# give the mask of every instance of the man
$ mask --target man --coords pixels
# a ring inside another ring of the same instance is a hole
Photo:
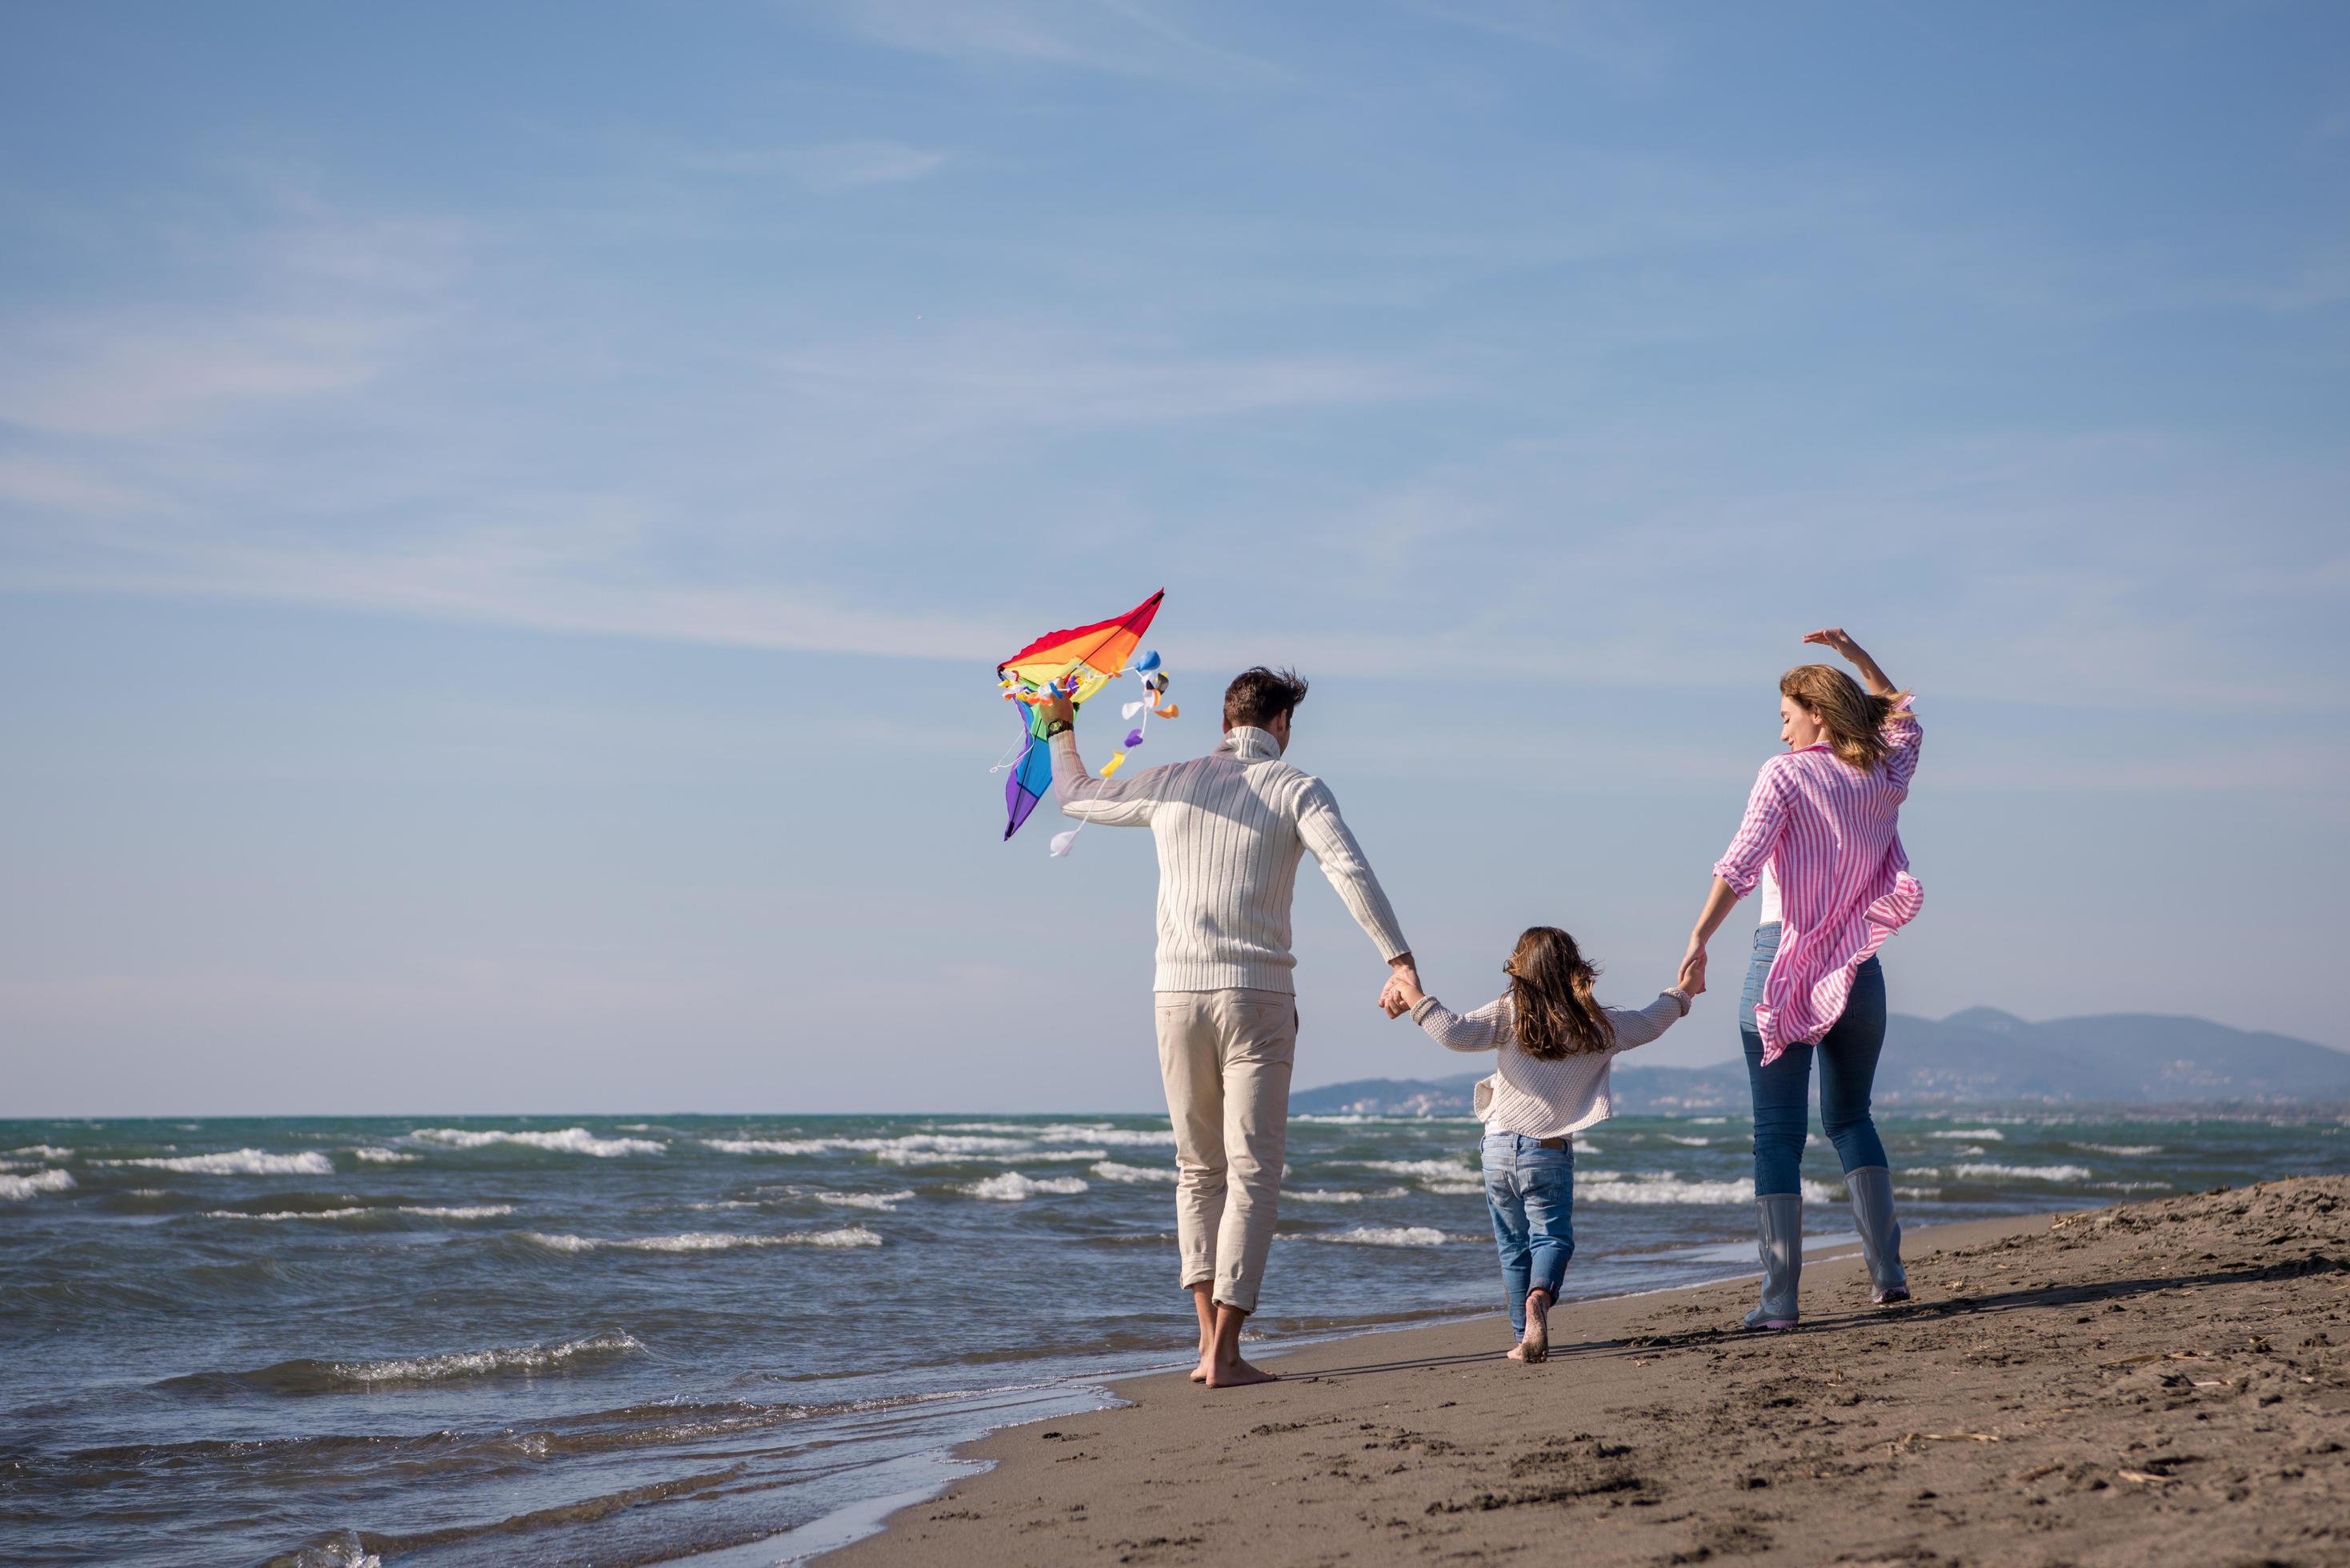
[[[1296,1032],[1290,914],[1297,866],[1308,850],[1395,974],[1418,978],[1393,911],[1323,783],[1282,761],[1306,683],[1291,672],[1254,668],[1236,678],[1225,692],[1222,742],[1209,755],[1111,781],[1091,777],[1076,752],[1072,705],[1055,693],[1047,711],[1055,792],[1065,815],[1093,824],[1151,827],[1160,867],[1156,979],[1159,1054],[1177,1143],[1179,1239],[1182,1284],[1195,1296],[1201,1360],[1192,1378],[1215,1388],[1269,1381],[1274,1376],[1242,1360],[1238,1347],[1243,1321],[1255,1308],[1275,1222]]]

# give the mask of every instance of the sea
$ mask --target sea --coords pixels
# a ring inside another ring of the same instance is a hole
[[[879,1116],[0,1121],[0,1558],[13,1564],[693,1563],[720,1568],[795,1562],[873,1529],[886,1511],[965,1472],[948,1450],[993,1428],[1102,1407],[1110,1377],[1190,1364],[1193,1333],[1174,1257],[1172,1137],[1163,1116]],[[1498,1354],[1508,1338],[1470,1121],[1335,1116],[1293,1121],[1278,1236],[1251,1353],[1343,1332],[1490,1314]],[[1985,1109],[1880,1118],[1909,1226],[2174,1194],[2350,1166],[2350,1133],[2341,1118],[2205,1118]],[[1649,1291],[1753,1272],[1750,1136],[1737,1116],[1621,1117],[1578,1139],[1573,1298]],[[1832,1153],[1816,1138],[1806,1167],[1807,1226],[1825,1237],[1850,1231]]]

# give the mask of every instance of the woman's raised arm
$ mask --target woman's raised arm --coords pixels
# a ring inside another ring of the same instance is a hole
[[[1860,673],[1871,694],[1882,698],[1894,696],[1899,691],[1869,654],[1841,628],[1831,628],[1811,631],[1802,639],[1803,643],[1825,645],[1852,663]]]

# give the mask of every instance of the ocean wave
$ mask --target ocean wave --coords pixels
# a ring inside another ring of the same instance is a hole
[[[1179,1179],[1179,1172],[1172,1167],[1139,1167],[1106,1160],[1092,1166],[1092,1173],[1106,1179],[1130,1184],[1159,1183],[1173,1184]]]
[[[2069,1164],[2047,1166],[2012,1166],[1994,1163],[1977,1162],[1959,1164],[1951,1168],[1956,1176],[1966,1178],[2005,1178],[2052,1182],[2078,1182],[2089,1180],[2093,1173],[2086,1168]]]
[[[2140,1157],[2162,1152],[2162,1146],[2147,1145],[2116,1146],[2095,1144],[2079,1144],[2074,1146],[2085,1149],[2121,1157]]]
[[[976,1160],[1017,1159],[1050,1162],[1075,1162],[1106,1158],[1107,1147],[1075,1148],[1045,1147],[1039,1137],[976,1136],[926,1133],[888,1137],[751,1138],[702,1138],[704,1146],[728,1154],[801,1157],[839,1153],[866,1153],[884,1163],[902,1165],[968,1164]],[[1093,1129],[1097,1135],[1087,1141],[1103,1145],[1113,1140]]]
[[[1988,1141],[2004,1141],[2004,1135],[1996,1128],[1955,1129],[1937,1131],[1928,1135],[1933,1138]]]
[[[410,1141],[461,1149],[475,1149],[505,1144],[545,1151],[608,1158],[664,1153],[667,1146],[664,1142],[638,1138],[603,1138],[592,1134],[583,1127],[577,1127],[548,1132],[527,1130],[477,1130],[442,1127],[418,1129],[408,1136]]]
[[[287,1395],[318,1394],[522,1374],[542,1374],[569,1370],[593,1363],[641,1353],[644,1345],[628,1333],[608,1333],[551,1345],[536,1345],[373,1361],[327,1361],[305,1357],[244,1373],[191,1375],[164,1380],[157,1387],[206,1393],[224,1384]]]
[[[1430,1195],[1448,1197],[1480,1196],[1486,1190],[1481,1179],[1459,1181],[1425,1180],[1421,1185],[1421,1190]]]
[[[1460,1180],[1476,1174],[1475,1168],[1460,1158],[1437,1159],[1371,1161],[1358,1162],[1366,1168],[1412,1177]]]
[[[844,1192],[795,1188],[788,1189],[793,1196],[804,1197],[829,1206],[861,1209],[882,1212],[895,1212],[895,1204],[913,1199],[917,1195],[910,1189],[884,1193],[856,1191]]]
[[[381,1164],[412,1163],[421,1159],[421,1155],[381,1147],[367,1147],[352,1148],[349,1152],[361,1162]]]
[[[1444,1245],[1452,1239],[1444,1232],[1430,1226],[1357,1226],[1342,1232],[1316,1234],[1311,1240],[1324,1242],[1388,1247],[1418,1247]]]
[[[1285,1189],[1280,1194],[1283,1201],[1333,1204],[1352,1204],[1370,1200],[1389,1199],[1408,1196],[1409,1189],[1397,1187],[1369,1192],[1341,1189]]]
[[[1753,1202],[1756,1194],[1752,1178],[1722,1181],[1692,1181],[1668,1175],[1646,1175],[1630,1178],[1577,1181],[1575,1199],[1599,1203],[1631,1205],[1726,1205]],[[1804,1199],[1813,1202],[1833,1202],[1839,1195],[1835,1189],[1805,1179],[1800,1185]]]
[[[455,1220],[476,1220],[507,1216],[515,1212],[515,1206],[509,1204],[455,1206],[385,1205],[348,1206],[307,1210],[249,1211],[227,1210],[203,1211],[199,1218],[268,1221],[341,1220],[382,1215],[400,1214]]]
[[[0,1200],[24,1200],[41,1193],[55,1193],[73,1189],[76,1184],[74,1177],[64,1169],[43,1169],[30,1176],[0,1174]]]
[[[228,1152],[203,1155],[100,1160],[94,1164],[164,1169],[184,1174],[214,1175],[334,1175],[334,1167],[327,1155],[313,1150],[292,1154],[277,1154],[249,1147]]]
[[[1689,1137],[1669,1134],[1661,1135],[1669,1142],[1685,1147],[1711,1147],[1713,1141],[1711,1138],[1703,1137]]]
[[[882,1238],[858,1223],[843,1229],[821,1231],[756,1234],[688,1232],[676,1235],[633,1238],[592,1238],[531,1231],[519,1232],[518,1240],[555,1251],[577,1254],[608,1249],[654,1252],[677,1253],[731,1251],[735,1249],[793,1245],[826,1248],[876,1247],[883,1244]]]
[[[1072,1194],[1088,1190],[1088,1183],[1076,1177],[1031,1179],[1014,1170],[966,1185],[961,1189],[976,1198],[1006,1201],[1019,1201],[1038,1194]]]
[[[978,1153],[929,1148],[892,1148],[876,1151],[876,1158],[884,1163],[899,1165],[967,1165],[982,1159],[1054,1163],[1078,1163],[1104,1158],[1108,1151],[1102,1147],[1081,1148],[1031,1148],[1026,1150]]]
[[[68,1147],[43,1143],[37,1143],[15,1148],[7,1151],[14,1155],[36,1159],[55,1160],[65,1160],[72,1158],[76,1151]]]
[[[1729,1118],[1722,1116],[1700,1116],[1689,1119],[1691,1126],[1727,1125]]]
[[[1004,1135],[1041,1143],[1097,1143],[1114,1147],[1171,1146],[1176,1140],[1172,1130],[1116,1128],[1107,1125],[1058,1123],[1032,1126],[1016,1123],[982,1121],[943,1124],[943,1130],[950,1133],[977,1133]]]

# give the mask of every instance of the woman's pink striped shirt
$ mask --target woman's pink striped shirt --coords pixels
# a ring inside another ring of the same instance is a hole
[[[1783,933],[1754,1016],[1766,1065],[1794,1043],[1818,1041],[1844,1012],[1856,968],[1920,910],[1923,897],[1898,837],[1898,822],[1918,761],[1922,731],[1905,698],[1882,729],[1890,749],[1878,768],[1865,773],[1840,760],[1825,743],[1774,756],[1760,771],[1739,830],[1714,871],[1742,898],[1752,891],[1768,865],[1781,889]]]

